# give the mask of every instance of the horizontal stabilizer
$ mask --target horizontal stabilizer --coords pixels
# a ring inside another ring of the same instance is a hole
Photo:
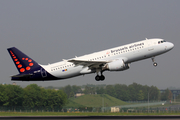
[[[23,78],[32,76],[34,74],[20,74],[18,75],[14,75],[10,77],[14,78],[12,77],[17,78]]]

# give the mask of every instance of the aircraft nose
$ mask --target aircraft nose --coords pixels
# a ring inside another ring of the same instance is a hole
[[[174,44],[170,42],[166,42],[168,43],[166,47],[166,48],[168,51],[174,48]]]
[[[173,43],[169,43],[169,48],[172,49],[174,48],[174,44]]]

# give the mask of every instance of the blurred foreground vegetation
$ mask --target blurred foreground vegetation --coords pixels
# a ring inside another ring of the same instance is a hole
[[[19,106],[26,108],[32,109],[33,108],[42,108],[40,107],[47,108],[52,108],[53,110],[54,106],[61,108],[67,103],[67,97],[66,93],[61,90],[57,90],[57,91],[53,89],[45,89],[40,87],[35,84],[31,84],[24,88],[19,87],[21,86],[13,85],[0,85],[0,106],[3,107],[9,107],[10,110]]]

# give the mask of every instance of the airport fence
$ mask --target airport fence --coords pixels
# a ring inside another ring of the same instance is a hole
[[[35,107],[31,107],[17,106],[0,106],[0,112],[61,112],[62,111],[62,107],[57,106],[53,106],[53,109],[52,106],[48,106],[44,107],[44,106]]]
[[[52,109],[49,105],[49,107],[37,107],[33,108],[18,106],[9,107],[5,106],[0,106],[0,112],[108,112],[106,113],[111,112],[130,113],[166,113],[180,113],[180,106],[174,107],[157,107],[151,108],[150,106],[149,110],[147,107],[123,107],[125,108],[116,107],[116,111],[112,111],[112,107],[87,107],[71,108],[61,108],[58,106],[54,106]]]

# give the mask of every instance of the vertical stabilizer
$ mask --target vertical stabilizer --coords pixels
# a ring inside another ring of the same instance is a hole
[[[33,70],[34,70],[39,67],[40,67],[38,63],[37,63],[32,59],[26,55],[16,48],[14,47],[10,48],[7,49],[12,59],[20,74],[24,73],[28,73]]]

